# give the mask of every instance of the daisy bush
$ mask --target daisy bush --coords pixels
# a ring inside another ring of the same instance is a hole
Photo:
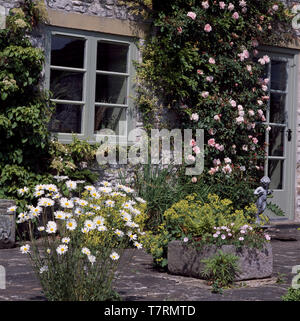
[[[30,241],[21,246],[21,252],[29,255],[36,272],[40,280],[44,293],[48,300],[86,300],[108,300],[117,299],[118,295],[113,289],[113,282],[117,268],[125,248],[142,248],[140,238],[143,233],[144,210],[146,205],[144,200],[135,196],[134,190],[124,185],[114,185],[104,180],[98,188],[78,182],[69,180],[65,177],[57,177],[61,183],[56,184],[37,185],[34,192],[36,199],[35,205],[27,205],[27,212],[18,213],[17,223],[28,225]],[[9,211],[19,211],[16,207],[7,209]],[[65,195],[61,192],[64,188],[68,189]],[[37,231],[39,236],[37,241],[36,236]]]
[[[252,189],[256,187],[264,172],[265,144],[265,131],[271,129],[264,125],[269,98],[268,91],[270,82],[265,73],[265,69],[270,63],[270,57],[260,49],[263,45],[282,45],[293,41],[296,32],[292,28],[292,14],[289,8],[280,1],[268,0],[227,0],[221,1],[205,0],[168,0],[164,1],[152,1],[153,5],[148,7],[154,22],[155,37],[152,33],[141,47],[144,59],[138,66],[138,75],[139,107],[143,114],[146,127],[181,128],[205,129],[205,169],[201,176],[192,178],[192,182],[206,181],[217,195],[235,200],[235,206],[241,208],[253,200]],[[200,151],[194,149],[190,159]],[[134,0],[132,2],[146,2]]]

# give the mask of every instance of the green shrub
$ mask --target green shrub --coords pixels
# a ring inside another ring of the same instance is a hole
[[[216,288],[220,288],[229,286],[234,280],[236,275],[239,273],[238,263],[238,257],[234,255],[229,253],[225,253],[220,250],[217,254],[216,254],[210,258],[201,261],[206,265],[201,274],[210,281],[211,281],[214,286],[214,291],[216,291]]]
[[[189,195],[184,199],[174,204],[164,214],[164,221],[157,229],[150,231],[146,231],[142,239],[145,249],[153,256],[154,264],[161,267],[167,267],[167,247],[169,242],[173,240],[182,240],[186,239],[192,246],[200,247],[204,244],[213,244],[220,246],[227,244],[231,244],[239,247],[246,246],[259,248],[269,240],[269,236],[264,234],[259,227],[253,224],[255,220],[256,207],[253,203],[242,210],[235,210],[232,203],[229,199],[221,199],[216,195],[209,194],[206,202],[197,199],[196,195]]]
[[[285,301],[300,301],[300,289],[289,288],[286,294],[282,296],[282,300]]]

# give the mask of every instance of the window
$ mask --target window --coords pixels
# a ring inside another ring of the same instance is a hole
[[[67,31],[60,28],[50,28],[48,35],[48,51],[46,71],[47,86],[53,94],[52,100],[56,105],[56,109],[49,126],[51,132],[57,133],[59,140],[66,143],[72,141],[72,135],[76,133],[79,138],[86,139],[90,142],[96,142],[100,130],[106,128],[113,130],[120,141],[126,140],[128,131],[135,127],[135,122],[133,108],[133,100],[134,94],[133,85],[134,73],[133,62],[137,55],[137,49],[133,42],[133,38],[116,36],[91,32]]]

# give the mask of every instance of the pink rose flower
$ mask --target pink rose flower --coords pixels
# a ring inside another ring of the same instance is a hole
[[[255,137],[253,138],[252,139],[253,143],[256,144],[258,143],[258,139]]]
[[[224,151],[224,145],[216,144],[215,143],[215,148],[220,151]]]
[[[204,1],[203,3],[202,1],[202,6],[204,9],[208,9],[209,8],[209,4],[208,1]]]
[[[258,110],[257,111],[258,115],[261,117],[263,115],[263,111],[260,109]]]
[[[247,4],[246,1],[242,0],[239,2],[239,6],[244,7],[246,7]]]
[[[230,100],[229,102],[232,107],[236,107],[237,105],[236,101],[234,100]]]
[[[239,113],[238,113],[240,117],[244,117],[244,113],[245,114],[243,110],[239,110]]]
[[[178,33],[181,34],[183,30],[182,27],[178,27],[177,30]]]
[[[214,159],[213,162],[214,166],[217,166],[221,164],[221,163],[220,159]]]
[[[208,172],[210,175],[214,175],[215,174],[217,170],[215,168],[211,168]]]
[[[223,9],[221,10],[225,9],[226,4],[222,1],[220,2],[219,3],[220,9]]]
[[[200,153],[201,150],[200,149],[198,146],[195,146],[194,145],[193,150],[196,155]]]
[[[253,110],[249,110],[248,112],[249,116],[254,116],[254,114],[255,114]]]
[[[201,95],[203,98],[207,98],[209,96],[209,92],[205,91],[207,92],[202,92]]]
[[[214,58],[210,57],[212,58],[209,58],[209,63],[211,64],[215,64],[216,63]]]
[[[208,82],[213,82],[214,78],[213,76],[207,76],[206,79]]]
[[[232,171],[232,169],[230,165],[228,164],[222,168],[222,171],[226,174],[230,174]]]
[[[197,178],[196,177],[192,177],[192,181],[191,179],[192,183],[196,183],[197,182]]]
[[[225,159],[224,157],[224,161],[226,164],[230,164],[232,162],[230,158],[226,157]]]
[[[247,65],[246,67],[248,72],[252,72],[252,66],[251,65]]]
[[[242,150],[247,151],[248,151],[248,149],[247,145],[243,145],[242,148]]]
[[[212,138],[208,140],[208,145],[211,146],[215,146],[215,140],[216,139]]]
[[[252,46],[254,47],[258,47],[259,45],[258,41],[255,39],[253,40],[252,41]]]
[[[192,139],[189,144],[191,147],[197,146],[196,145],[196,141],[193,139]]]
[[[238,105],[238,110],[241,111],[243,110],[243,106],[242,105]]]
[[[188,155],[187,159],[189,160],[187,161],[193,162],[191,163],[195,162],[195,157],[192,155]]]
[[[202,70],[198,69],[197,72],[198,73],[196,74],[203,75],[204,72]]]
[[[238,12],[234,12],[232,16],[232,18],[236,20],[239,19],[239,16]]]
[[[196,14],[193,12],[189,12],[188,11],[187,16],[194,20],[196,19]]]
[[[220,116],[219,115],[215,115],[214,118],[214,120],[219,121],[220,121]]]
[[[273,11],[277,11],[279,8],[279,6],[275,4],[275,5],[272,6]]]
[[[241,116],[237,117],[236,120],[237,124],[240,124],[244,122],[244,118]]]
[[[229,2],[228,9],[230,11],[234,10],[234,6],[231,2],[230,4]]]
[[[210,32],[212,31],[212,28],[210,24],[206,24],[204,28],[204,31],[209,33]]]
[[[199,115],[197,113],[193,113],[190,118],[192,121],[198,121],[199,119]]]

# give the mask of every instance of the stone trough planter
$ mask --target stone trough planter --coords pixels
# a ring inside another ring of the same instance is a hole
[[[238,265],[241,272],[236,276],[235,281],[238,281],[254,279],[266,278],[271,276],[273,271],[273,261],[272,248],[270,243],[266,243],[263,249],[249,248],[245,247],[238,249],[233,245],[224,245],[218,249],[215,245],[206,245],[200,250],[196,250],[192,245],[188,245],[180,241],[171,241],[168,246],[168,271],[172,274],[187,276],[198,278],[203,278],[201,274],[204,268],[204,264],[201,260],[206,259],[216,254],[218,250],[222,250],[225,253],[231,253],[239,257]]]
[[[0,199],[0,249],[7,248],[11,248],[15,246],[15,214],[14,212],[10,213],[7,213],[7,208],[13,206],[15,206],[15,202],[11,200]]]

